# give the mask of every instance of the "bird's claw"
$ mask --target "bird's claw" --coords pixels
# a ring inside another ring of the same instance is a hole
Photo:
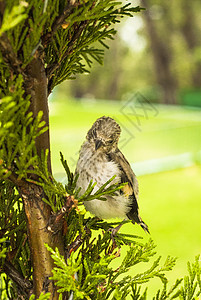
[[[119,224],[117,227],[108,229],[108,232],[111,232],[111,238],[114,245],[116,245],[115,239],[114,238],[115,236],[122,226],[122,224]]]

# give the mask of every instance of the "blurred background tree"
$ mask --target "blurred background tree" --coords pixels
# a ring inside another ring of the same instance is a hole
[[[200,91],[201,81],[201,43],[200,39],[201,29],[201,23],[199,13],[201,6],[200,1],[196,0],[191,3],[187,0],[183,1],[162,2],[158,0],[143,0],[135,2],[146,8],[144,12],[132,19],[126,20],[118,24],[118,37],[115,42],[110,44],[110,51],[106,51],[104,62],[104,68],[97,64],[89,75],[83,76],[78,76],[77,81],[69,81],[58,87],[58,91],[63,92],[67,95],[77,98],[85,98],[108,99],[115,100],[126,99],[128,94],[139,91],[151,100],[155,102],[171,104],[178,104],[180,103],[189,104],[189,92],[194,93],[193,100],[191,96],[190,104],[195,105],[201,105],[199,100],[201,97]]]

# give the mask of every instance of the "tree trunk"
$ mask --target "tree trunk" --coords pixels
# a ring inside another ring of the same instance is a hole
[[[201,46],[200,39],[200,34],[196,34],[196,28],[198,27],[195,20],[195,16],[193,10],[192,3],[187,0],[185,0],[181,2],[181,3],[183,14],[183,22],[181,30],[185,40],[188,48],[190,52],[193,56],[196,49],[197,48]],[[195,66],[193,66],[192,75],[192,82],[195,88],[201,88],[201,63],[199,60]]]
[[[164,40],[159,37],[149,11],[149,1],[145,0],[141,0],[142,6],[146,8],[144,13],[144,17],[150,42],[152,52],[155,66],[156,77],[159,85],[160,85],[163,91],[163,102],[167,104],[176,104],[176,96],[177,86],[176,81],[172,73],[170,68],[171,62],[171,56],[170,54],[171,50],[167,43],[165,44]]]
[[[50,299],[58,299],[58,295],[52,282],[50,282],[48,278],[53,274],[51,272],[54,266],[52,259],[44,244],[46,243],[54,248],[55,246],[59,248],[61,254],[65,253],[64,252],[62,237],[58,235],[53,238],[52,234],[47,230],[47,226],[51,213],[51,209],[42,199],[46,197],[41,187],[31,183],[27,183],[20,187],[27,221],[28,235],[32,258],[33,266],[33,291],[37,299],[42,292],[51,292],[52,298]],[[39,111],[43,111],[43,119],[49,127],[48,95],[47,97],[47,83],[48,83],[43,63],[40,58],[35,58],[27,67],[25,72],[26,76],[25,81],[25,89],[26,93],[31,95],[31,102],[30,109],[33,113],[33,117],[36,117]],[[49,130],[37,138],[36,143],[37,152],[40,158],[41,157],[41,153],[47,149],[49,150],[48,165],[49,172],[51,173],[50,146]]]

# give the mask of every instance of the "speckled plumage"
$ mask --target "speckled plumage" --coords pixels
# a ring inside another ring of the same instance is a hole
[[[97,199],[85,202],[84,204],[87,210],[101,219],[115,218],[115,217],[131,219],[133,223],[139,223],[143,229],[148,232],[148,227],[142,220],[140,216],[137,202],[138,196],[138,182],[128,162],[122,153],[118,148],[118,143],[121,131],[120,126],[112,118],[104,116],[96,120],[87,134],[86,139],[81,148],[79,157],[76,168],[76,173],[79,173],[77,184],[77,187],[81,187],[80,195],[85,192],[91,179],[98,184],[94,187],[94,192],[98,190],[103,184],[113,176],[117,175],[112,183],[116,183],[128,182],[128,184],[121,190],[117,192],[115,196],[106,196],[107,201],[102,201]]]

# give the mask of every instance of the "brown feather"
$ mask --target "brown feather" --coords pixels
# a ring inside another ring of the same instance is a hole
[[[128,182],[130,190],[129,195],[131,195],[134,193],[136,198],[138,198],[139,189],[138,188],[138,182],[136,177],[129,163],[125,157],[119,149],[118,149],[114,152],[110,152],[108,155],[110,160],[114,161],[115,162],[119,165],[119,167],[121,170],[121,183],[126,182]]]
[[[127,214],[127,217],[134,223],[138,223],[145,231],[149,233],[148,226],[144,223],[139,214],[139,209],[137,201],[138,197],[139,190],[138,187],[138,182],[136,177],[129,163],[120,150],[117,148],[118,149],[114,152],[110,152],[107,157],[111,160],[112,160],[118,164],[121,171],[121,183],[125,182],[129,183],[123,187],[122,191],[127,198],[130,198],[131,202],[130,206],[130,210]]]
[[[123,192],[126,197],[129,198],[129,195],[130,197],[133,193],[133,189],[130,184],[126,184],[128,185],[125,185],[122,189]]]

